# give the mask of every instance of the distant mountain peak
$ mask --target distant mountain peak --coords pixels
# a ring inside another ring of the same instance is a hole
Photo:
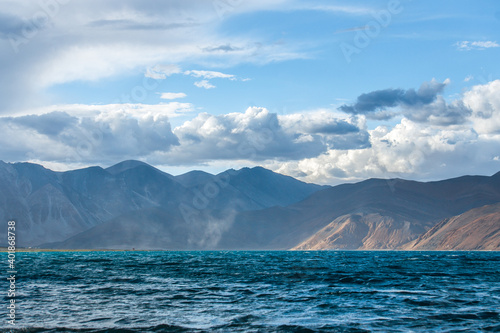
[[[114,175],[118,174],[125,171],[141,166],[146,166],[151,167],[150,165],[144,162],[136,160],[128,160],[121,162],[114,165],[105,169],[108,172]]]
[[[200,170],[194,170],[177,176],[175,178],[178,182],[187,187],[197,186],[198,185],[203,184],[209,181],[215,177],[211,174]]]

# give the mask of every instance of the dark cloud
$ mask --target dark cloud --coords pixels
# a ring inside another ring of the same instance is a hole
[[[0,154],[7,156],[15,156],[16,151],[23,151],[31,157],[37,159],[64,162],[84,162],[91,163],[105,161],[112,161],[144,157],[158,151],[167,152],[172,146],[179,145],[178,139],[173,133],[167,117],[157,116],[136,117],[118,112],[113,114],[96,114],[92,116],[78,117],[72,116],[64,112],[53,112],[47,114],[0,118],[0,130],[9,133],[16,133],[16,140],[11,140],[7,134],[5,140],[0,140]]]
[[[309,133],[320,134],[339,134],[337,135],[343,134],[354,133],[359,132],[359,128],[354,125],[342,120],[335,120],[335,121],[323,123],[319,123],[313,124],[307,129]]]
[[[358,97],[356,103],[351,105],[342,105],[339,109],[347,113],[356,114],[366,114],[372,112],[380,111],[389,108],[395,107],[401,105],[405,107],[411,107],[427,105],[435,101],[439,93],[441,93],[446,85],[445,83],[439,83],[435,81],[423,83],[417,92],[413,89],[406,90],[400,89],[391,89],[379,90],[363,94]]]
[[[441,126],[462,124],[467,122],[473,111],[461,101],[456,101],[451,103],[447,103],[442,96],[438,96],[436,100],[431,104],[425,105],[421,107],[412,107],[404,109],[404,115],[411,120],[418,122],[426,122]]]
[[[325,136],[323,139],[330,149],[340,150],[363,149],[370,148],[371,146],[369,133],[366,131],[360,131],[355,133],[350,133],[342,135],[333,135]]]
[[[356,125],[340,119],[316,119],[310,123],[305,119],[300,123],[298,128],[302,127],[302,130],[313,135],[319,135],[324,143],[330,148],[338,150],[359,149],[370,148],[370,137],[367,131],[361,129]]]
[[[351,105],[343,105],[339,109],[347,113],[356,114],[365,114],[368,118],[378,120],[386,120],[390,119],[396,115],[401,114],[413,121],[431,123],[435,125],[442,126],[461,124],[465,123],[472,112],[462,101],[456,101],[448,104],[441,95],[447,83],[441,83],[433,81],[423,83],[418,90],[410,89],[406,90],[400,89],[388,89],[375,91],[360,95],[357,99],[356,103]],[[393,112],[385,109],[398,106],[402,108],[397,112]]]
[[[11,122],[27,127],[31,128],[42,134],[50,136],[56,136],[61,133],[65,129],[78,124],[78,118],[71,116],[64,112],[52,112],[48,114],[38,115],[33,115],[23,116],[15,118],[10,117],[8,118]]]
[[[385,90],[380,90],[362,94],[357,99],[356,103],[352,105],[342,105],[339,109],[347,113],[358,114],[363,114],[369,112],[377,111],[384,108],[397,106],[401,101],[404,94],[404,90],[400,89],[387,89]]]

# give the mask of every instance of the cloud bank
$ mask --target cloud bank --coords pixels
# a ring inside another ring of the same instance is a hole
[[[144,105],[60,106],[54,109],[45,109],[34,114],[0,118],[0,129],[4,134],[0,139],[0,153],[6,161],[21,161],[26,160],[71,165],[110,164],[126,159],[140,159],[156,165],[193,167],[221,163],[234,166],[261,165],[308,181],[332,184],[374,177],[397,177],[444,178],[469,173],[489,173],[500,168],[500,79],[483,85],[474,86],[457,99],[447,102],[441,94],[446,84],[433,81],[424,84],[417,90],[389,89],[363,94],[353,103],[340,108],[344,113],[333,110],[321,110],[280,115],[261,107],[250,107],[244,111],[217,115],[202,112],[172,129],[170,117],[193,111],[193,107],[187,103],[172,102],[165,105],[150,106]],[[388,106],[402,118],[394,125],[381,125],[369,130],[366,123],[368,115],[383,111]]]
[[[420,108],[409,108],[424,117],[416,118],[414,113],[403,117],[400,123],[392,127],[380,126],[368,131],[370,136],[370,147],[366,149],[348,150],[343,151],[332,149],[317,157],[279,164],[273,163],[268,164],[281,172],[292,175],[308,175],[302,178],[311,181],[319,181],[323,179],[338,180],[358,180],[370,177],[391,177],[427,179],[439,179],[466,174],[490,174],[499,170],[500,124],[500,79],[483,85],[474,86],[459,99],[447,104],[441,96],[436,96],[434,102],[422,103]]]

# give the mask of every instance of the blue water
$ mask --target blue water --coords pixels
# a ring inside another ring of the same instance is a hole
[[[17,253],[17,329],[24,328],[23,332],[459,332],[500,331],[500,252],[384,252],[331,251],[327,252],[69,252]],[[0,325],[4,332],[9,328],[6,313]]]

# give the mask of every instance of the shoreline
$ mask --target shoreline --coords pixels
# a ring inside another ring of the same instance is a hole
[[[412,250],[390,249],[339,249],[317,250],[242,250],[189,250],[155,249],[77,249],[57,249],[35,248],[18,248],[14,251],[8,251],[8,247],[0,247],[0,253],[14,252],[18,253],[41,252],[243,252],[299,252],[336,252],[334,251],[343,252],[500,252],[500,250]]]
[[[56,249],[34,248],[18,248],[14,251],[10,251],[5,247],[0,247],[0,253],[13,252],[19,253],[26,252],[135,252],[158,251],[169,251],[167,250],[154,250],[132,249]]]

